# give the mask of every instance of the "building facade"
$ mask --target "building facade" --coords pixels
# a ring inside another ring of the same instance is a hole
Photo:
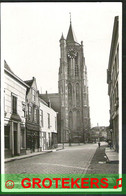
[[[108,127],[102,126],[95,126],[97,127],[92,127],[90,131],[90,142],[106,141],[107,141]]]
[[[28,86],[18,77],[14,74],[6,62],[5,60],[4,63],[4,135],[5,153],[5,157],[9,157],[19,155],[25,154],[26,152],[26,131],[25,127],[26,103],[26,91]]]
[[[5,158],[13,156],[21,155],[39,151],[47,150],[48,149],[57,147],[57,113],[52,109],[50,101],[46,102],[42,99],[37,88],[36,78],[33,77],[31,80],[24,81],[14,74],[6,62],[4,60],[4,130]]]
[[[83,42],[80,44],[77,42],[73,31],[71,21],[67,37],[66,40],[63,35],[63,33],[60,40],[60,57],[59,78],[58,86],[59,90],[60,107],[61,115],[61,142],[85,142],[87,139],[87,135],[89,131],[90,127],[90,116],[89,109],[88,94],[87,73],[87,67],[86,67],[84,55],[83,50]]]
[[[35,152],[39,151],[39,139],[40,135],[39,118],[39,94],[37,89],[36,78],[33,77],[31,80],[28,80],[24,82],[30,87],[27,88],[26,101],[27,108],[26,125],[26,143],[27,153],[31,152]]]
[[[39,114],[40,120],[39,118],[40,126],[40,149],[41,151],[46,150],[52,148],[56,148],[57,146],[57,113],[51,108],[51,104],[50,100],[47,104],[41,97],[42,96],[39,96],[40,110],[40,116]]]
[[[117,15],[114,20],[114,24],[112,38],[110,51],[109,62],[107,72],[108,93],[109,97],[110,105],[110,130],[112,137],[112,144],[114,149],[118,152],[119,148],[119,89],[118,91],[119,87],[119,18]]]

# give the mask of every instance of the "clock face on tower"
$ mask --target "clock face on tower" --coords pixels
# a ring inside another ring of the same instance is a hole
[[[71,48],[71,49],[68,50],[68,57],[70,58],[74,58],[78,55],[77,54],[76,50]]]

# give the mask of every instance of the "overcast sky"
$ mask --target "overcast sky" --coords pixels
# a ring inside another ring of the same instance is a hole
[[[114,21],[114,17],[118,15],[121,22],[121,3],[73,3],[2,3],[1,8],[1,35],[2,65],[4,59],[5,59],[15,74],[24,80],[29,80],[34,76],[37,80],[37,85],[40,92],[45,93],[46,89],[50,93],[54,93],[58,92],[58,74],[60,53],[59,40],[63,32],[65,39],[68,32],[70,21],[69,12],[71,12],[72,24],[78,43],[80,43],[83,39],[84,49],[84,54],[86,62],[88,74],[89,98],[90,109],[91,125],[96,126],[98,122],[99,125],[108,126],[109,124],[109,102],[106,69],[107,71],[108,65],[109,55]]]

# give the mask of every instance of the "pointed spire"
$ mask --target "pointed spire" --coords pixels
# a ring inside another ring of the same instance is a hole
[[[69,42],[77,42],[76,38],[73,31],[72,26],[71,17],[71,13],[69,13],[70,15],[70,25],[69,29],[66,40]]]
[[[71,23],[71,12],[69,13],[70,15],[70,25]]]
[[[64,40],[64,37],[62,32],[62,35],[60,39],[60,40]]]

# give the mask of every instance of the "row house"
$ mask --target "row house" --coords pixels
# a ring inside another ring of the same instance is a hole
[[[117,15],[114,20],[114,24],[112,38],[110,51],[109,62],[107,72],[108,93],[109,97],[110,105],[110,133],[113,147],[118,153],[119,147],[119,89],[118,91],[119,83],[119,18]]]
[[[26,94],[26,106],[27,104],[26,111],[26,141],[27,139],[26,148],[26,153],[39,151],[39,131],[40,133],[39,124],[39,96],[38,98],[39,93],[37,89],[36,79],[34,77],[30,80],[25,81],[25,82],[28,86]]]
[[[41,150],[43,150],[57,147],[57,114],[51,107],[51,103],[49,99],[47,104],[41,97],[41,95],[39,95],[40,111],[40,116],[39,114],[40,118],[40,146]]]
[[[5,157],[15,156],[18,155],[25,154],[26,145],[26,141],[25,116],[26,96],[27,87],[28,87],[26,83],[21,80],[20,78],[15,75],[7,64],[5,60],[4,63],[4,133],[5,153]]]
[[[18,76],[16,76],[4,60],[4,138],[5,154],[5,158],[8,157],[20,155],[24,155],[29,153],[41,151],[46,150],[53,147],[56,147],[57,139],[57,114],[51,107],[51,103],[49,102],[47,103],[41,98],[37,89],[36,79],[34,77],[30,80],[25,81],[21,80]]]

